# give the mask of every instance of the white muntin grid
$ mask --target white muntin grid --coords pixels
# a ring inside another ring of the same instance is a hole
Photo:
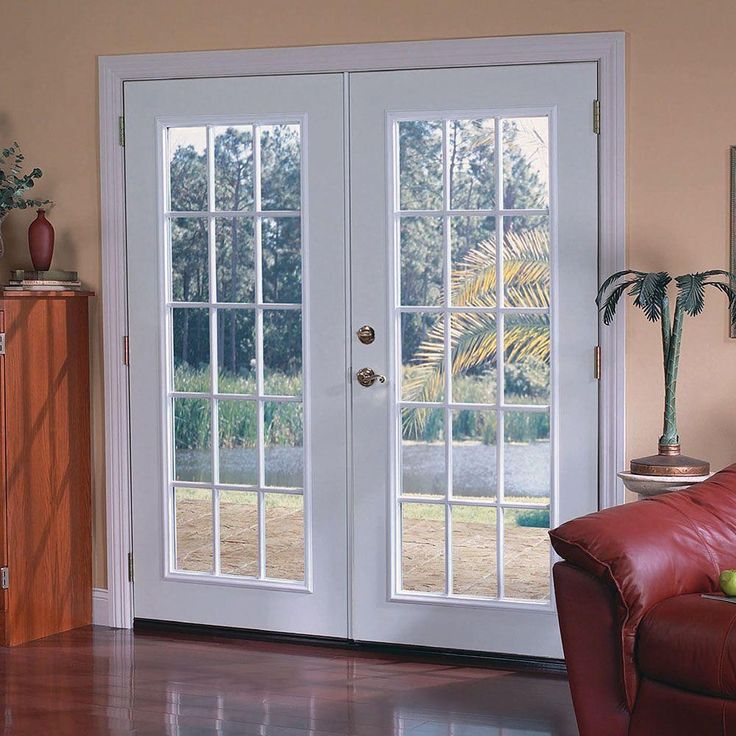
[[[550,177],[548,208],[540,209],[504,209],[503,121],[515,118],[544,118],[547,123],[550,174],[554,172],[553,127],[550,110],[538,110],[428,112],[389,116],[390,144],[390,236],[392,279],[391,300],[394,362],[394,408],[393,435],[394,472],[392,482],[392,596],[397,599],[495,604],[501,602],[548,605],[550,601],[512,598],[505,591],[504,519],[507,511],[530,509],[549,511],[551,519],[555,517],[554,461],[550,458],[550,503],[525,503],[506,498],[504,490],[505,417],[507,413],[543,412],[550,415],[550,454],[554,445],[555,351],[552,345],[549,404],[506,404],[504,383],[505,345],[505,318],[516,315],[549,315],[550,342],[554,336],[552,308],[506,306],[505,299],[503,240],[505,220],[518,217],[547,217],[553,251],[554,188]],[[496,403],[489,404],[452,401],[451,315],[461,313],[489,314],[494,317],[496,325]],[[494,120],[493,170],[496,209],[452,209],[451,197],[449,142],[452,120]],[[495,306],[464,306],[452,304],[451,284],[452,258],[452,217],[495,218],[496,266]],[[453,535],[452,513],[454,507],[477,507],[495,509],[495,533],[497,596],[456,593],[453,589]],[[453,495],[453,412],[464,410],[484,411],[496,416],[496,479],[495,500]],[[442,123],[442,209],[401,209],[400,184],[399,129],[401,122],[429,121]],[[441,218],[444,256],[442,286],[442,303],[434,306],[404,306],[401,302],[401,247],[400,228],[403,218]],[[444,423],[445,491],[443,495],[404,494],[402,486],[402,409],[442,410]],[[443,400],[432,403],[402,399],[402,315],[412,313],[436,316],[444,329]],[[403,504],[423,504],[444,508],[444,592],[417,591],[403,588]],[[554,305],[554,255],[550,252],[550,306]]]
[[[164,186],[163,236],[165,244],[165,319],[166,391],[165,412],[167,471],[165,517],[167,544],[165,577],[187,580],[307,591],[312,586],[309,551],[311,524],[308,461],[308,403],[305,399],[304,388],[307,384],[307,348],[304,335],[305,263],[306,237],[304,220],[306,176],[304,136],[304,121],[298,118],[271,117],[261,119],[188,123],[179,121],[163,126]],[[293,210],[262,210],[261,129],[274,125],[291,125],[299,128],[300,208]],[[297,303],[264,302],[263,287],[263,221],[298,217],[301,225],[301,301]],[[207,190],[207,211],[175,211],[170,209],[169,153],[168,132],[171,128],[202,128],[206,130]],[[267,486],[266,474],[264,404],[300,404],[302,408],[303,442],[302,453],[303,487]],[[289,580],[268,577],[266,563],[266,494],[270,497],[302,496],[304,555],[304,580]],[[217,210],[215,198],[215,131],[227,127],[251,128],[252,158],[253,205],[242,210]],[[264,314],[297,313],[302,321],[301,359],[302,363],[302,390],[296,395],[267,394],[264,376]],[[241,492],[256,495],[258,521],[257,574],[252,576],[223,573],[221,563],[220,492]],[[256,484],[225,483],[220,480],[220,446],[218,409],[220,401],[252,402],[256,407]],[[207,220],[208,301],[174,301],[172,290],[172,259],[171,222],[181,218],[199,218]],[[218,223],[233,218],[251,221],[253,253],[254,302],[218,301],[216,229]],[[173,311],[183,309],[207,309],[209,320],[209,390],[201,392],[174,391]],[[233,318],[236,310],[249,310],[254,314],[255,393],[228,393],[219,391],[218,338],[218,317],[228,312]],[[211,493],[213,567],[209,572],[184,570],[177,568],[176,489],[202,489]],[[200,399],[208,402],[210,410],[210,447],[211,481],[176,480],[176,463],[174,405],[177,399]]]

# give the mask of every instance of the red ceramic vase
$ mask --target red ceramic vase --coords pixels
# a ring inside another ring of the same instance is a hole
[[[54,229],[50,222],[46,219],[45,210],[39,208],[37,217],[31,224],[28,231],[29,247],[32,261],[34,268],[38,271],[45,271],[49,270],[53,256],[54,242]]]

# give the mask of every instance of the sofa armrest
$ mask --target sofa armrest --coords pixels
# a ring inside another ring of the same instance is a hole
[[[617,617],[616,591],[613,587],[570,563],[558,562],[553,569],[556,602],[570,688],[580,736],[627,736],[629,729],[630,714],[625,693],[621,654],[620,627]]]
[[[634,663],[635,638],[640,621],[651,607],[662,600],[681,594],[717,591],[720,570],[736,567],[736,464],[705,481],[684,490],[609,509],[570,521],[550,532],[552,545],[560,557],[613,586],[618,594],[618,613],[621,629],[623,665],[628,704],[632,707],[636,689],[636,673]]]

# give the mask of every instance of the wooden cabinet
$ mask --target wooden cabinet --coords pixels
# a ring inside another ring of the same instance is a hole
[[[90,410],[88,326],[88,292],[0,292],[0,329],[5,333],[5,353],[0,358],[0,472],[2,483],[0,523],[0,553],[7,572],[7,588],[1,590],[0,644],[14,645],[92,623]]]

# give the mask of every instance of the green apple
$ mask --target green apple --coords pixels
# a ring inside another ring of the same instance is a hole
[[[719,581],[721,589],[725,595],[731,597],[736,596],[736,569],[728,569],[730,570],[725,570],[720,573]]]

